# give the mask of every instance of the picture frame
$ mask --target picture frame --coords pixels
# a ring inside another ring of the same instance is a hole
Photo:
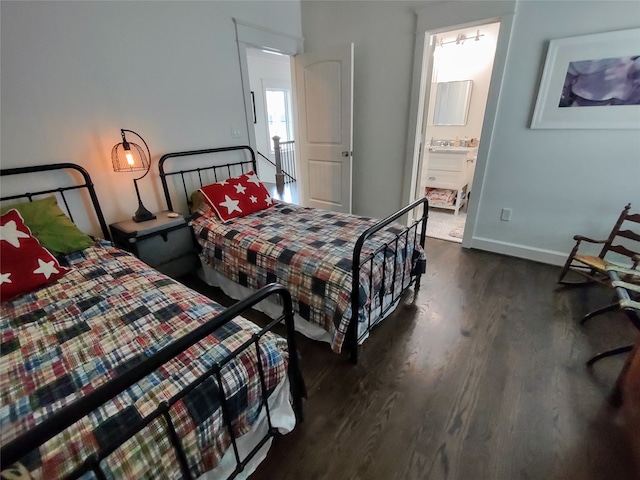
[[[621,94],[622,100],[615,99],[616,104],[605,104],[606,102],[591,102],[587,99],[582,104],[578,101],[571,103],[567,98],[576,98],[574,90],[579,90],[576,79],[582,75],[570,76],[576,73],[576,66],[591,64],[595,65],[590,72],[606,61],[621,63],[625,65],[632,63],[628,57],[640,57],[640,28],[559,39],[550,41],[536,102],[530,125],[531,129],[640,129],[640,104],[624,104],[625,98]],[[581,85],[595,85],[600,90],[606,90],[596,83],[604,81],[605,75],[587,77],[583,75]],[[618,80],[620,87],[615,89],[629,91],[630,79]]]

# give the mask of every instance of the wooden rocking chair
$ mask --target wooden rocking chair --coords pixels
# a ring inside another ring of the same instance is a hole
[[[610,286],[610,278],[607,272],[607,262],[637,271],[640,263],[640,213],[630,213],[631,204],[627,204],[620,215],[607,239],[601,240],[596,240],[579,235],[573,236],[576,243],[569,256],[559,276],[558,283],[567,286],[580,286],[598,283]],[[586,314],[580,321],[581,326],[592,317],[608,312],[620,309],[618,302],[614,302]],[[582,242],[602,245],[602,249],[597,256],[579,253]],[[640,277],[628,275],[620,279],[631,283],[637,283]]]
[[[626,314],[633,325],[640,331],[640,302],[638,301],[640,294],[640,271],[619,267],[615,265],[607,264],[606,268],[609,276],[612,281],[611,286],[615,289],[618,302],[612,304],[618,309],[622,309]],[[614,355],[631,351],[635,345],[630,344],[599,353],[587,361],[587,366],[590,367],[598,360]],[[619,280],[622,276],[626,281]],[[583,318],[582,324],[586,320]],[[596,313],[594,311],[591,316]]]
[[[559,276],[558,283],[562,285],[577,286],[591,284],[595,282],[606,285],[610,285],[610,280],[605,267],[606,261],[624,266],[633,270],[637,270],[640,263],[640,213],[630,213],[631,204],[627,204],[620,215],[607,239],[601,240],[596,240],[580,235],[573,236],[576,243],[569,256]],[[602,245],[602,249],[597,256],[579,253],[582,242]],[[566,279],[569,273],[581,276],[582,280]]]

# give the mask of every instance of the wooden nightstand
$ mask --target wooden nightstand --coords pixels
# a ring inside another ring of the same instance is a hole
[[[195,271],[199,264],[194,245],[191,231],[184,216],[180,215],[174,218],[168,217],[169,211],[156,213],[156,219],[138,223],[131,220],[127,220],[111,224],[110,229],[114,245],[132,253],[149,265],[161,272],[172,277],[177,277]]]

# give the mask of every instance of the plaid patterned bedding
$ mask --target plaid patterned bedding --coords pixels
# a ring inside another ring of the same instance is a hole
[[[243,286],[255,289],[276,281],[288,287],[294,301],[294,310],[303,318],[321,327],[330,334],[332,350],[340,353],[351,318],[352,261],[355,242],[364,231],[377,223],[375,219],[276,202],[273,207],[223,223],[207,205],[202,205],[192,223],[195,235],[202,248],[201,256],[209,265],[231,280]],[[417,260],[424,252],[411,234],[407,243],[403,234],[396,250],[395,238],[405,227],[392,223],[365,243],[361,259],[385,243],[390,243],[388,250],[377,253],[372,264],[367,262],[361,270],[359,300],[359,334],[366,331],[370,320],[372,325],[379,321],[380,303],[385,309],[390,300],[390,292],[401,292],[409,283]],[[385,277],[382,266],[385,262],[387,266]],[[396,271],[395,278],[389,273]]]
[[[53,412],[94,389],[221,312],[223,307],[157,272],[129,254],[113,247],[107,242],[101,242],[65,258],[73,270],[51,286],[2,304],[0,308],[1,359],[0,370],[0,418],[3,444],[40,422]],[[21,462],[37,478],[60,478],[91,453],[115,440],[119,432],[172,397],[188,383],[251,337],[259,328],[247,320],[237,318],[147,377],[23,458]],[[170,413],[183,446],[194,477],[216,466],[230,444],[230,437],[223,423],[217,382],[210,378],[175,404]],[[155,420],[105,459],[102,464],[108,478],[181,478],[179,463],[167,437],[163,420]],[[250,348],[223,369],[223,387],[229,402],[235,435],[246,433],[259,413],[262,388],[257,370],[255,348]],[[285,338],[269,334],[259,343],[267,390],[271,392],[285,376],[288,356]]]

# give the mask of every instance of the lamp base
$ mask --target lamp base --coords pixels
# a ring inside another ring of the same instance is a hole
[[[156,219],[156,215],[147,210],[144,206],[140,205],[140,206],[132,218],[133,221],[137,223],[143,222],[151,220]]]

